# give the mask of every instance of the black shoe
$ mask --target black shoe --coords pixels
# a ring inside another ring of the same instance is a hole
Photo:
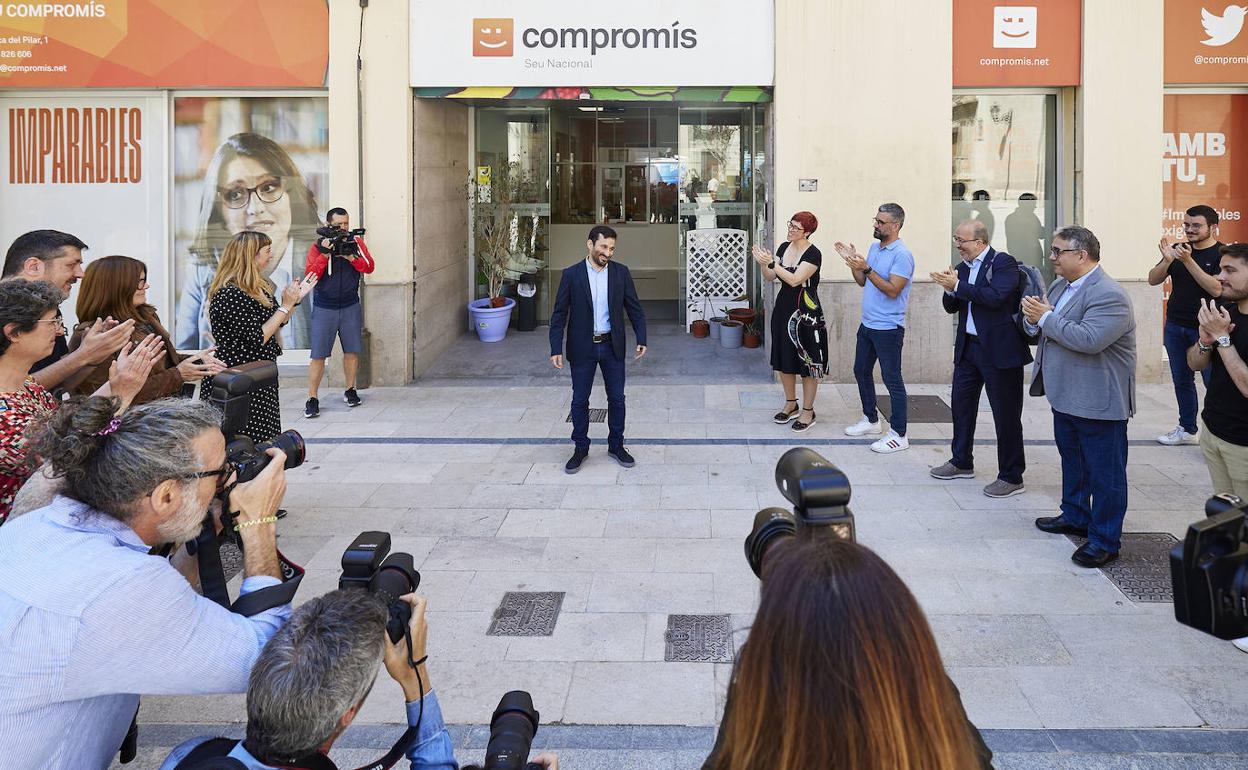
[[[361,405],[362,401],[358,395],[355,388],[353,387],[348,389],[344,393],[344,402],[350,407],[357,407]]]
[[[320,412],[319,407],[319,400],[314,397],[306,400],[304,418],[314,418],[318,417]]]
[[[287,516],[288,512],[285,508],[278,508],[274,516],[278,519],[283,519]]]
[[[619,449],[609,450],[607,454],[625,468],[629,468],[635,466],[635,459],[622,446]]]
[[[1072,554],[1071,560],[1083,567],[1092,568],[1101,567],[1118,558],[1119,554],[1115,552],[1109,552],[1094,546],[1090,543],[1085,543]]]
[[[583,462],[586,458],[588,454],[587,450],[577,449],[565,465],[565,473],[570,474],[574,474],[579,471]]]
[[[1035,520],[1035,526],[1042,531],[1053,534],[1060,534],[1073,535],[1087,538],[1087,528],[1078,526],[1072,524],[1061,515],[1049,517],[1040,517]]]

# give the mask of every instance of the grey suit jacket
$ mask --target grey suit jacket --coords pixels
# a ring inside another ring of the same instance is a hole
[[[1088,275],[1068,303],[1045,320],[1037,347],[1033,372],[1033,396],[1039,384],[1054,410],[1074,416],[1102,420],[1125,420],[1134,415],[1136,404],[1135,384],[1136,364],[1135,322],[1131,302],[1123,289],[1102,267]],[[1070,283],[1058,278],[1049,289],[1049,300],[1055,306]]]

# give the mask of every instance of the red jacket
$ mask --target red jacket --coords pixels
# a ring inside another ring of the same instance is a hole
[[[323,253],[319,247],[319,239],[309,247],[306,257],[306,274],[315,274],[319,280],[314,290],[314,306],[332,309],[349,307],[359,301],[359,275],[373,272],[375,264],[362,237],[356,235],[354,239],[358,247],[358,254],[351,258]]]

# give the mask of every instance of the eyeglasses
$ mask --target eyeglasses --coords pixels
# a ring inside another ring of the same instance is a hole
[[[1076,252],[1081,251],[1084,249],[1070,248],[1063,249],[1053,246],[1050,250],[1050,258],[1058,258],[1062,254],[1068,252]]]
[[[141,290],[149,288],[150,286],[145,276],[140,278],[138,283],[137,290]]]
[[[802,230],[802,227],[796,223],[790,222],[787,226],[787,230]]]
[[[61,333],[65,332],[66,328],[63,319],[59,317],[54,318],[46,319],[40,319],[34,322],[37,323],[46,323],[55,324],[56,328],[58,328]]]
[[[977,241],[983,240],[979,238],[962,239],[955,235],[952,238],[952,240],[955,244],[960,245]]]
[[[238,186],[226,188],[219,188],[219,194],[224,204],[230,209],[240,209],[247,206],[253,193],[263,203],[274,203],[281,199],[285,193],[283,182],[278,178],[273,178],[265,181],[255,187]]]
[[[218,477],[217,483],[218,487],[222,486],[229,477],[236,470],[235,465],[231,463],[226,459],[220,467],[214,470],[208,471],[200,471],[189,473],[181,477],[185,480]]]
[[[873,219],[874,224],[881,226],[886,225],[896,224],[895,221],[882,220],[877,217]]]

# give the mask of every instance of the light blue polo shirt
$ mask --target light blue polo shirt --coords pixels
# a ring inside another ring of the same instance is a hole
[[[868,279],[864,287],[862,302],[862,324],[871,330],[891,330],[898,327],[904,328],[909,295],[915,268],[915,258],[899,238],[885,247],[881,247],[878,241],[872,244],[867,255],[867,263],[881,278],[888,280],[894,275],[901,275],[907,279],[907,283],[895,299],[889,297],[882,292]]]

